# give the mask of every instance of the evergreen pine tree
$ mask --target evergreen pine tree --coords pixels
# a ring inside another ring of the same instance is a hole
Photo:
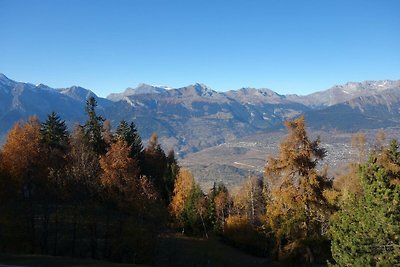
[[[165,172],[163,177],[164,183],[164,188],[165,196],[168,205],[172,200],[175,181],[180,169],[180,168],[175,157],[175,153],[172,149],[168,154],[166,158],[166,165]]]
[[[154,184],[157,190],[166,204],[170,203],[169,202],[169,195],[166,188],[164,175],[165,175],[167,167],[167,158],[163,150],[160,145],[157,141],[157,134],[153,133],[149,142],[149,144],[144,151],[144,161],[142,171],[142,173],[150,179]]]
[[[396,266],[400,265],[400,185],[400,154],[398,150],[397,142],[393,141],[388,149],[386,149],[382,155],[373,155],[368,162],[360,167],[359,172],[363,192],[362,196],[349,198],[331,222],[332,250],[332,254],[337,266]]]
[[[199,234],[203,231],[207,237],[207,231],[204,220],[204,216],[206,212],[206,205],[204,195],[199,185],[195,183],[193,183],[185,203],[182,215],[182,219],[184,223],[185,230],[189,233]]]
[[[100,116],[98,116],[95,110],[97,103],[94,97],[92,95],[86,102],[85,110],[88,116],[88,119],[83,127],[85,135],[89,142],[94,152],[99,155],[102,155],[106,153],[106,143],[104,139],[102,134],[103,130],[103,123],[105,120]]]
[[[53,253],[57,255],[58,245],[59,219],[59,204],[65,192],[63,192],[63,186],[65,183],[66,170],[65,166],[69,144],[69,135],[65,121],[62,121],[58,115],[53,111],[47,118],[45,122],[41,124],[40,131],[41,138],[45,160],[45,164],[47,168],[47,179],[46,184],[48,189],[45,195],[43,204],[45,212],[44,217],[49,219],[50,215],[50,211],[54,213],[54,234],[55,236],[53,244]],[[47,238],[49,234],[48,227],[49,229],[48,220],[44,220],[47,222],[46,227],[44,227],[43,236]],[[43,243],[47,245],[47,240]]]
[[[122,120],[118,126],[115,134],[117,138],[121,138],[131,147],[130,152],[130,157],[137,160],[142,161],[143,146],[141,138],[134,123],[132,121],[130,125],[124,120]]]
[[[63,152],[66,152],[68,146],[69,136],[65,122],[61,120],[57,113],[53,112],[48,115],[46,121],[41,124],[40,133],[41,133],[42,141],[50,148],[59,150]]]

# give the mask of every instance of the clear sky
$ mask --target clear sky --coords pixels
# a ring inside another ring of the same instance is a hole
[[[15,80],[46,84],[53,87],[63,87],[79,85],[92,90],[100,96],[105,96],[112,92],[118,92],[141,83],[179,87],[199,82],[221,91],[246,87],[269,88],[282,94],[292,93],[305,94],[350,81],[389,79],[400,79],[400,0],[376,0],[225,0],[108,0],[0,0],[0,72]]]

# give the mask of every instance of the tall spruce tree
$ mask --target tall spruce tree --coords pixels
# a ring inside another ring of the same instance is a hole
[[[167,166],[167,158],[163,150],[157,140],[157,134],[153,133],[149,141],[148,145],[144,151],[144,162],[142,170],[142,173],[148,177],[154,184],[156,186],[157,190],[165,202],[165,204],[169,204],[169,195],[165,184],[165,180],[164,176],[166,172]]]
[[[45,244],[45,252],[48,253],[47,240],[50,233],[49,228],[51,213],[54,213],[54,226],[52,226],[55,238],[53,244],[53,253],[57,255],[58,247],[59,217],[59,204],[64,192],[63,191],[65,182],[66,170],[65,166],[69,144],[69,135],[66,125],[55,112],[48,115],[46,121],[41,124],[40,131],[43,152],[45,159],[45,163],[47,170],[47,179],[46,183],[48,187],[47,193],[45,195],[43,206],[45,211],[44,216],[45,220],[43,233],[42,236],[46,239],[41,243]]]
[[[61,120],[57,113],[53,112],[48,115],[46,121],[41,124],[40,132],[42,140],[45,144],[47,146],[52,149],[56,149],[61,151],[66,152],[68,145],[69,135],[65,121]]]
[[[102,134],[103,130],[103,122],[106,120],[100,116],[96,113],[95,109],[98,103],[92,95],[86,102],[85,110],[88,116],[88,119],[83,127],[85,135],[89,142],[94,152],[99,155],[105,155],[107,146]]]
[[[166,165],[165,172],[163,176],[164,190],[165,198],[167,202],[167,206],[172,201],[174,186],[176,178],[179,172],[180,168],[175,157],[175,153],[172,149],[168,154],[166,158]]]
[[[131,147],[130,150],[130,157],[139,161],[142,161],[143,146],[141,138],[134,123],[132,121],[130,125],[124,120],[122,120],[118,126],[116,131],[115,134],[117,138],[121,138]]]
[[[205,218],[207,208],[205,199],[202,191],[200,187],[197,183],[193,183],[186,200],[183,211],[182,215],[182,219],[184,223],[185,230],[189,233],[199,234],[204,231],[204,235],[208,238],[207,230],[205,224],[204,218]]]

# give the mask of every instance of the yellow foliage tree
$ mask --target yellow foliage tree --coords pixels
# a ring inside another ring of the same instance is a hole
[[[286,122],[286,126],[289,132],[288,136],[283,141],[280,145],[280,155],[276,158],[270,157],[265,167],[265,175],[269,192],[269,201],[267,204],[267,221],[275,235],[277,243],[277,249],[281,257],[298,257],[296,255],[300,253],[303,260],[307,262],[315,262],[313,247],[319,246],[316,240],[321,240],[327,229],[328,221],[330,213],[330,207],[329,202],[326,198],[324,192],[331,189],[331,183],[325,172],[318,171],[317,166],[319,162],[324,158],[326,153],[325,149],[320,147],[320,143],[319,138],[311,142],[307,136],[304,117],[299,117],[298,119]],[[312,244],[307,243],[311,240],[314,240]]]
[[[249,176],[247,180],[243,184],[241,188],[234,198],[234,207],[236,214],[248,219],[249,223],[254,224],[260,221],[265,212],[265,204],[264,185],[262,180],[257,177],[253,176]]]
[[[170,214],[171,212],[172,217],[176,219],[178,223],[181,223],[180,217],[183,212],[185,207],[185,203],[191,191],[194,184],[194,179],[192,174],[187,169],[182,169],[177,176],[173,192],[173,197],[171,202],[169,206]]]

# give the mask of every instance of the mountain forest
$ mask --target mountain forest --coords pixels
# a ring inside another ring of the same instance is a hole
[[[110,122],[96,111],[97,102],[93,96],[85,101],[86,122],[70,130],[64,120],[54,111],[43,122],[34,116],[25,121],[16,123],[6,136],[0,151],[0,253],[34,254],[94,259],[121,263],[172,266],[181,266],[176,260],[177,255],[161,251],[160,240],[168,236],[174,236],[206,240],[212,238],[252,255],[266,259],[270,266],[307,265],[322,266],[400,266],[400,153],[398,140],[386,140],[384,131],[378,131],[373,147],[368,147],[364,134],[355,134],[351,143],[356,156],[342,173],[334,178],[328,174],[329,167],[324,162],[327,152],[319,138],[312,140],[308,136],[305,118],[301,115],[285,121],[287,135],[280,143],[278,153],[267,157],[262,178],[250,174],[237,192],[230,191],[221,181],[206,190],[197,183],[190,171],[180,166],[174,151],[163,151],[155,132],[145,145],[134,122],[122,120],[114,130]],[[186,262],[186,266],[220,266],[205,255],[205,262]]]

